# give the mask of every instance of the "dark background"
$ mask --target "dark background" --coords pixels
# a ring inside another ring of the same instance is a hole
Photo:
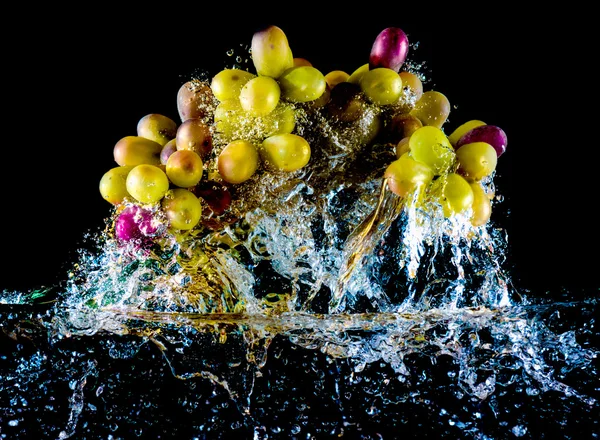
[[[0,289],[24,291],[64,280],[86,232],[97,232],[110,212],[110,205],[102,199],[97,186],[103,173],[115,165],[111,149],[120,138],[135,134],[137,121],[147,113],[162,113],[177,120],[176,91],[199,68],[214,74],[231,61],[225,51],[251,42],[252,35],[261,25],[276,24],[285,31],[295,56],[308,59],[324,73],[338,68],[349,73],[367,61],[375,36],[387,26],[401,27],[420,48],[409,53],[409,59],[426,62],[426,75],[433,80],[424,86],[444,93],[454,107],[445,129],[447,133],[466,120],[480,119],[503,128],[509,137],[507,153],[499,159],[496,178],[497,192],[506,198],[491,215],[495,226],[504,228],[508,235],[507,259],[503,264],[518,288],[535,290],[542,297],[545,291],[569,291],[572,298],[598,288],[597,182],[600,135],[597,124],[597,79],[589,64],[593,32],[586,24],[587,12],[573,9],[527,13],[517,9],[462,10],[456,7],[447,13],[430,5],[398,5],[393,10],[366,4],[355,10],[342,6],[332,12],[319,9],[288,11],[279,17],[253,19],[246,13],[257,12],[258,4],[243,10],[225,5],[221,11],[208,10],[198,4],[167,4],[154,9],[137,7],[133,14],[99,9],[62,11],[58,9],[19,11],[7,19],[14,27],[2,30],[3,60],[2,100],[4,129],[1,162],[4,193],[0,218],[3,239],[0,272]]]

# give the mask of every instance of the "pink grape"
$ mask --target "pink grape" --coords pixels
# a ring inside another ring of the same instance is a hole
[[[118,216],[115,222],[115,232],[118,239],[125,242],[135,240],[146,244],[152,236],[156,234],[158,230],[158,226],[153,220],[152,214],[148,211],[135,205],[133,205],[124,209]]]
[[[505,151],[507,144],[507,137],[505,132],[499,127],[491,125],[483,125],[474,128],[462,136],[458,141],[456,147],[458,149],[463,145],[478,142],[484,142],[490,144],[495,150],[499,158]]]
[[[376,38],[371,50],[369,61],[369,66],[371,70],[376,68],[383,67],[391,69],[398,73],[408,54],[409,44],[408,39],[405,33],[400,28],[391,27],[382,30]]]

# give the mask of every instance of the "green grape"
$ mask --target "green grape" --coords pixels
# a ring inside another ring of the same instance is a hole
[[[254,33],[251,44],[252,60],[258,74],[276,79],[286,70],[293,67],[293,55],[288,43],[287,38],[283,30],[276,26],[270,26],[262,30]]]
[[[279,82],[281,86],[281,91],[284,98],[293,102],[306,102],[313,101],[320,97],[324,92],[327,84],[324,76],[320,71],[313,67],[309,66],[301,66],[286,70],[279,78]]]
[[[449,174],[441,178],[442,182],[442,204],[445,216],[449,218],[452,214],[461,213],[472,207],[474,198],[473,190],[467,181],[462,177],[455,173],[449,173]]]
[[[237,140],[228,144],[221,153],[218,158],[218,170],[220,175],[224,181],[233,184],[239,184],[249,179],[257,170],[259,162],[259,158],[256,147],[250,142],[243,140]]]
[[[402,139],[401,139],[396,146],[396,157],[399,158],[404,154],[409,152],[410,150],[409,144],[410,142],[410,137],[406,137]]]
[[[111,169],[102,176],[99,187],[100,192],[103,198],[113,205],[117,205],[123,202],[125,198],[131,196],[127,190],[126,183],[127,175],[133,168],[133,166],[120,166]]]
[[[365,72],[360,79],[360,85],[362,90],[370,101],[377,105],[389,105],[397,102],[402,92],[402,80],[396,71],[388,68],[375,68],[375,69]]]
[[[453,167],[456,158],[454,150],[446,136],[440,129],[432,126],[425,126],[416,130],[411,136],[409,142],[409,146],[412,157],[416,160],[424,163],[431,167],[436,175],[448,172]]]
[[[410,113],[420,119],[423,125],[441,128],[448,118],[450,111],[450,104],[446,96],[439,92],[433,91],[424,92],[422,97],[416,103],[414,108]]]
[[[369,63],[367,63],[358,68],[350,75],[346,81],[350,83],[359,85],[362,77],[365,73],[369,71]]]
[[[193,228],[199,223],[202,213],[202,206],[198,198],[191,191],[181,188],[177,188],[167,192],[161,204],[163,210],[170,224],[171,228],[182,230],[189,230]]]
[[[169,179],[174,185],[185,188],[192,187],[198,184],[202,177],[203,171],[203,164],[202,160],[198,154],[191,150],[178,150],[169,156],[166,166],[166,174]]]
[[[263,128],[265,138],[276,134],[283,134],[290,133],[294,130],[296,122],[294,109],[290,105],[280,104],[274,111],[267,115],[260,118]]]
[[[266,115],[274,110],[279,102],[281,92],[279,84],[272,78],[265,76],[259,76],[248,81],[243,87],[239,97],[242,108],[251,115],[257,116]]]
[[[416,102],[422,98],[423,92],[423,86],[422,82],[418,76],[412,73],[405,71],[399,73],[400,78],[402,79],[403,91],[404,96],[411,102]]]
[[[229,99],[238,99],[243,86],[249,81],[255,77],[255,75],[246,71],[238,69],[225,69],[214,76],[211,82],[211,88],[214,95],[218,100],[222,102]]]
[[[201,158],[205,158],[211,151],[213,146],[212,141],[212,136],[208,125],[199,119],[188,119],[179,126],[176,136],[176,145],[178,150],[191,150],[197,153]]]
[[[214,120],[217,132],[223,135],[228,139],[235,138],[240,130],[240,127],[247,116],[242,108],[239,99],[230,99],[220,103],[215,110],[214,115]]]
[[[470,131],[474,128],[481,126],[486,125],[483,121],[477,120],[471,120],[457,127],[453,132],[448,138],[453,146],[456,146],[461,137],[465,134]]]
[[[489,175],[495,170],[497,163],[497,155],[496,151],[490,144],[483,142],[475,142],[463,145],[456,151],[456,155],[459,165],[458,171],[469,180],[479,180]]]
[[[268,137],[263,141],[261,152],[263,159],[268,165],[275,169],[288,172],[295,171],[305,166],[310,159],[311,153],[310,147],[307,141],[300,136],[292,134],[281,134]]]
[[[114,158],[116,163],[121,166],[134,166],[142,164],[160,165],[160,155],[162,147],[159,143],[139,136],[126,136],[118,141],[114,147],[113,152]]]
[[[134,167],[129,173],[126,180],[126,188],[129,193],[133,197],[140,202],[145,203],[154,203],[162,199],[169,188],[169,181],[166,174],[162,170],[156,166],[146,164],[142,164]]]
[[[473,192],[474,197],[472,207],[473,211],[471,219],[472,226],[481,226],[486,224],[489,220],[491,216],[491,202],[489,197],[479,182],[471,182],[470,186]]]
[[[159,114],[148,114],[140,119],[137,125],[137,135],[154,141],[163,146],[168,142],[175,137],[177,129],[177,124],[171,119],[166,116]]]
[[[349,78],[351,76],[347,73],[343,71],[339,70],[334,70],[325,75],[325,79],[327,83],[332,89],[337,85],[342,82],[346,82]]]
[[[387,183],[390,190],[397,195],[404,197],[412,193],[418,188],[429,184],[434,177],[432,169],[428,166],[409,157],[407,152],[398,159],[390,164],[387,168],[384,174],[384,178],[387,179]]]

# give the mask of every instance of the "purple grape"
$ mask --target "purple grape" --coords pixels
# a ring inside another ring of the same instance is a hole
[[[484,142],[490,144],[495,150],[499,158],[505,151],[507,144],[507,137],[504,131],[499,127],[491,125],[482,125],[471,130],[464,134],[457,142],[456,149],[460,148],[463,145],[475,142]]]
[[[126,208],[120,213],[115,222],[115,232],[118,239],[125,242],[135,240],[144,243],[151,237],[157,233],[159,227],[153,221],[153,217],[150,212],[134,205],[133,205]]]
[[[388,68],[398,72],[406,59],[408,53],[409,45],[408,39],[405,33],[400,28],[391,27],[385,29],[379,33],[372,47],[369,60],[369,66],[370,70],[381,67]]]

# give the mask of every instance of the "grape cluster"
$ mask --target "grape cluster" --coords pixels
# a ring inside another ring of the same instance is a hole
[[[262,173],[293,173],[305,167],[311,159],[311,146],[296,125],[307,110],[317,111],[335,123],[352,124],[365,119],[365,108],[375,109],[376,117],[370,118],[362,143],[367,145],[377,141],[394,147],[397,159],[388,165],[384,175],[389,189],[398,196],[410,197],[418,190],[442,205],[446,216],[470,211],[472,225],[485,225],[491,214],[490,196],[481,182],[494,172],[498,158],[506,149],[506,135],[500,128],[477,121],[467,121],[447,137],[442,128],[450,112],[450,102],[441,92],[425,91],[419,75],[402,69],[409,49],[407,34],[397,28],[386,28],[378,35],[372,47],[369,61],[350,74],[337,69],[324,75],[304,58],[294,58],[285,33],[275,25],[253,34],[251,48],[255,73],[235,68],[224,69],[207,81],[191,80],[182,85],[177,94],[177,109],[181,120],[180,124],[161,114],[148,114],[137,123],[137,136],[126,136],[116,143],[112,152],[117,166],[105,173],[100,182],[101,196],[117,207],[116,236],[124,241],[151,236],[164,229],[150,224],[149,212],[159,212],[169,228],[184,232],[201,226],[205,210],[217,217],[226,214],[232,201],[231,189]]]

